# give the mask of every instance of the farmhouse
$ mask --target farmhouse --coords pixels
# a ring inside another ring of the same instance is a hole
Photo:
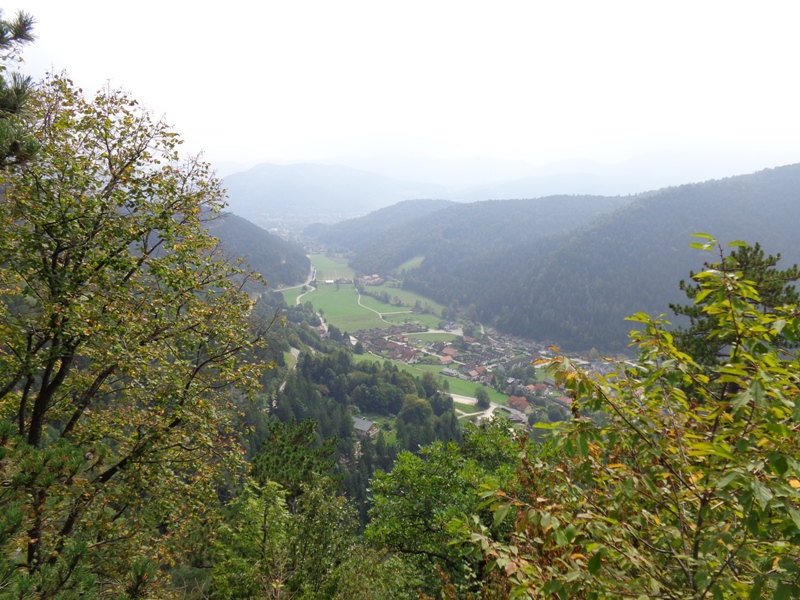
[[[358,438],[365,439],[370,439],[374,437],[378,434],[378,430],[374,422],[364,418],[353,416],[353,427]]]

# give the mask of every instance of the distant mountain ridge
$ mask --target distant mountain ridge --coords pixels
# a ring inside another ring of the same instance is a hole
[[[319,216],[328,221],[364,214],[406,199],[440,197],[444,190],[442,186],[404,181],[348,167],[314,164],[275,165],[264,163],[245,171],[228,176],[222,181],[228,193],[231,210],[240,215],[251,218],[259,218],[265,215],[298,215]]]

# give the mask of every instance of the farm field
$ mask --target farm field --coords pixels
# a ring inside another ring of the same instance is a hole
[[[289,351],[285,351],[283,354],[285,363],[288,368],[291,369],[293,368],[296,362],[296,359],[293,354]]]
[[[382,321],[377,314],[357,304],[357,292],[352,286],[343,286],[337,291],[333,285],[319,287],[317,291],[305,297],[300,301],[310,301],[316,311],[322,310],[325,321],[343,331],[354,332],[360,329],[369,329],[377,327],[386,327],[386,323]]]
[[[354,278],[354,271],[345,263],[338,262],[322,254],[313,254],[310,258],[313,265],[316,269],[316,278],[319,285],[326,280],[343,278],[350,279]]]
[[[394,286],[398,284],[385,283],[379,286],[369,286],[370,291],[386,292],[392,300],[396,295],[401,302],[409,307],[413,307],[418,299],[422,307],[428,306],[440,316],[444,306],[432,300],[419,295],[413,292]]]
[[[281,293],[287,305],[292,306],[296,305],[296,300],[299,295],[303,293],[302,287],[292,288],[293,289],[282,290]]]
[[[418,268],[421,264],[425,257],[423,256],[418,256],[409,260],[397,267],[396,272],[402,272],[407,271]]]
[[[402,315],[411,315],[410,309],[407,307],[399,307],[384,303],[374,298],[361,294],[361,304],[378,312],[385,314],[398,313]]]

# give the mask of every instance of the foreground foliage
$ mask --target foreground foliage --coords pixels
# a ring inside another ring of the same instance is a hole
[[[213,519],[221,474],[238,463],[239,451],[224,423],[228,422],[224,398],[234,387],[254,384],[256,367],[237,358],[251,346],[247,323],[250,301],[230,279],[240,271],[220,257],[203,224],[222,207],[221,190],[202,162],[178,160],[176,135],[125,95],[108,89],[89,101],[64,78],[47,81],[34,100],[33,133],[40,147],[36,159],[3,175],[4,196],[0,205],[0,381],[0,587],[3,595],[19,598],[77,597],[89,595],[138,597],[159,580],[159,568],[173,563],[202,541],[193,537],[203,522]]]
[[[574,420],[555,429],[549,447],[527,452],[517,476],[517,489],[490,493],[497,520],[513,518],[514,532],[510,540],[498,539],[482,524],[463,519],[451,525],[472,553],[485,557],[489,568],[509,582],[513,597],[548,598],[788,598],[800,596],[800,405],[798,399],[800,367],[797,356],[781,350],[785,342],[796,343],[800,329],[800,317],[794,305],[764,307],[758,286],[734,269],[710,269],[694,276],[700,287],[694,299],[713,325],[707,333],[711,345],[722,339],[728,344],[724,361],[704,366],[677,348],[664,322],[640,313],[633,318],[645,327],[636,337],[640,350],[640,366],[624,368],[609,380],[587,375],[562,358],[554,366],[555,376],[573,395]],[[580,416],[585,409],[604,410],[610,417],[602,426]],[[707,239],[701,247],[713,251],[716,243]],[[718,264],[726,263],[720,250]]]

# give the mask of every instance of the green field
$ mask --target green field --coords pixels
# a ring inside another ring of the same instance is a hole
[[[398,284],[384,283],[383,285],[377,286],[370,286],[370,291],[386,292],[392,300],[396,295],[402,303],[410,307],[414,306],[418,299],[422,307],[428,306],[439,315],[444,307],[444,306],[432,300],[419,295],[413,292],[397,287],[393,287]]]
[[[282,294],[287,305],[292,306],[296,304],[296,300],[299,295],[303,293],[302,286],[300,287],[294,288],[281,291],[281,295]]]
[[[353,287],[344,285],[337,291],[334,286],[320,286],[317,291],[305,297],[300,301],[310,301],[316,311],[322,310],[325,321],[343,331],[352,333],[360,329],[369,329],[377,327],[385,328],[386,324],[377,314],[357,304],[357,292]]]
[[[351,279],[354,277],[354,270],[347,265],[320,254],[315,254],[310,257],[313,265],[316,269],[316,277],[318,285],[323,285],[324,280],[335,280],[340,278]]]
[[[405,307],[400,307],[389,304],[386,304],[372,297],[361,294],[361,304],[378,312],[385,314],[398,313],[400,314],[411,315],[409,308]]]
[[[464,413],[470,414],[482,411],[484,409],[479,408],[475,405],[464,404],[458,402],[454,402],[454,407]]]
[[[421,264],[425,257],[423,256],[418,256],[409,260],[397,267],[396,271],[399,272],[403,271],[407,271],[418,268]]]
[[[285,351],[284,353],[283,351],[284,359],[285,363],[288,368],[291,369],[293,368],[296,362],[296,359],[293,354],[289,351]]]

